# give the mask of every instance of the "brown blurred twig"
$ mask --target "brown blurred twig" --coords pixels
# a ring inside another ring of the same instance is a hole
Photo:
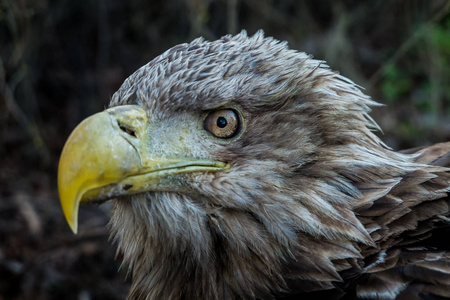
[[[238,17],[237,10],[238,0],[227,0],[227,31],[229,34],[233,34],[237,33],[238,27]]]
[[[17,3],[13,1],[2,1],[4,17],[7,21],[7,27],[12,38],[11,44],[8,45],[11,53],[6,62],[0,56],[0,100],[3,99],[5,111],[2,117],[6,119],[10,113],[13,118],[24,130],[31,140],[32,144],[40,155],[44,164],[48,164],[50,160],[50,155],[41,133],[39,126],[24,112],[18,103],[15,96],[17,90],[20,85],[22,89],[30,89],[30,85],[25,84],[28,79],[29,74],[25,60],[26,51],[29,46],[32,28],[30,21],[30,13],[25,10]],[[7,129],[6,125],[2,130],[3,137]],[[34,90],[27,94],[34,95]],[[4,121],[2,125],[7,123]]]
[[[429,27],[438,22],[450,12],[450,1],[446,1],[445,5],[432,16],[430,20],[421,25],[398,49],[369,79],[367,87],[369,90],[373,88],[378,81],[382,78],[386,71],[388,67],[395,64],[400,58],[404,56],[407,51],[411,49],[420,39],[428,31]]]
[[[21,191],[19,191],[14,197],[15,202],[18,207],[19,211],[25,220],[27,224],[29,230],[31,234],[38,236],[42,235],[42,222],[40,217],[33,205],[31,203],[31,197],[27,194]]]

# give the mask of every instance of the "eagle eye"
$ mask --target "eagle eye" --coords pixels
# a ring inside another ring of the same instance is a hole
[[[213,135],[218,138],[225,139],[231,138],[237,135],[240,129],[241,125],[241,121],[239,113],[235,110],[231,109],[221,109],[209,113],[204,122],[204,129]]]

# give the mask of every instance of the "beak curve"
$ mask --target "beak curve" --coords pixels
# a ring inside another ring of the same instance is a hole
[[[181,174],[190,172],[223,170],[229,167],[225,162],[179,158],[156,157],[150,153],[149,140],[151,133],[148,129],[148,118],[146,113],[141,107],[134,105],[114,107],[92,116],[81,122],[73,131],[66,142],[61,155],[58,170],[58,189],[62,208],[67,221],[73,232],[77,232],[78,225],[77,218],[80,203],[91,202],[102,202],[115,197],[151,191],[181,191],[186,189],[176,177]]]

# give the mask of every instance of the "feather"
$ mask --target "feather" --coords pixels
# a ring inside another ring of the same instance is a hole
[[[367,96],[350,80],[330,70],[324,62],[312,58],[307,54],[288,49],[287,45],[258,33],[250,37],[242,33],[210,42],[200,39],[173,47],[132,74],[112,97],[111,106],[137,104],[146,110],[153,133],[149,145],[154,153],[165,157],[178,156],[224,161],[231,167],[222,172],[185,174],[181,183],[190,188],[191,193],[151,192],[115,199],[110,227],[114,239],[132,271],[133,281],[129,299],[272,299],[279,297],[315,297],[377,299],[431,299],[450,296],[450,248],[447,242],[450,210],[450,142],[399,152],[392,151],[373,133],[380,128],[369,115],[371,108],[379,105]],[[244,123],[238,138],[220,141],[204,132],[201,123],[207,113],[225,107],[241,112]]]

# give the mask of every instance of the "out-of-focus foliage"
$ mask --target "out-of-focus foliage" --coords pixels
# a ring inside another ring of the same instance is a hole
[[[402,45],[401,49],[403,57],[393,62],[384,65],[384,71],[381,88],[383,98],[389,106],[408,106],[409,114],[398,114],[397,124],[392,129],[395,135],[401,137],[403,143],[416,145],[417,141],[421,141],[430,134],[443,134],[443,140],[447,138],[450,127],[450,107],[449,103],[450,87],[450,19],[447,17],[437,23],[428,22],[424,24],[419,24],[412,43]]]
[[[114,262],[114,247],[108,246],[106,228],[108,208],[85,207],[81,215],[79,235],[73,236],[63,218],[56,191],[56,172],[59,154],[70,131],[85,117],[104,108],[114,92],[131,73],[165,50],[179,43],[188,42],[199,36],[212,40],[228,33],[236,33],[245,28],[250,35],[260,28],[269,36],[288,41],[290,47],[312,54],[315,58],[324,59],[333,68],[365,88],[367,93],[387,107],[375,110],[373,115],[384,131],[382,139],[394,149],[418,146],[450,139],[450,2],[446,0],[417,0],[411,1],[357,0],[127,0],[0,0],[0,299],[124,299],[127,288],[123,273],[116,272],[119,262]]]

